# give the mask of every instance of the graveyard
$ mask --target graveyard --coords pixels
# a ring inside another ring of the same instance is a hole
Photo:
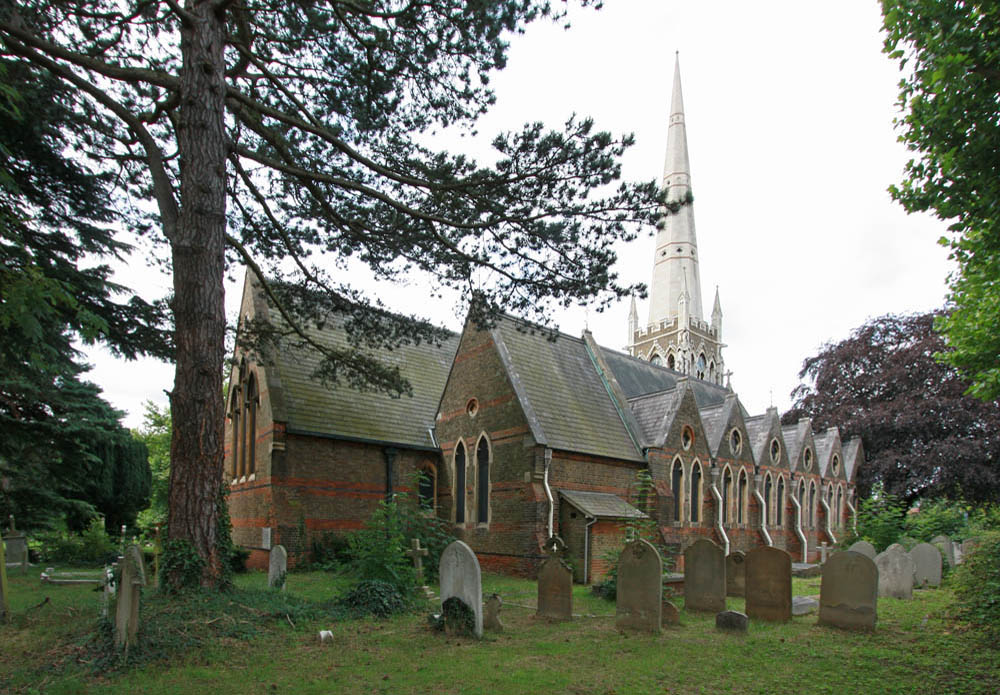
[[[706,610],[693,611],[683,595],[659,594],[657,555],[652,546],[636,548],[621,563],[619,585],[625,603],[596,598],[586,586],[572,585],[551,558],[540,582],[479,572],[474,556],[455,543],[444,552],[441,583],[428,587],[436,598],[419,598],[412,610],[388,618],[352,617],[331,601],[349,585],[348,574],[322,571],[254,572],[236,575],[235,591],[166,594],[133,580],[142,602],[135,645],[116,646],[115,611],[101,621],[103,594],[94,584],[42,582],[37,573],[11,568],[8,578],[10,623],[0,626],[0,691],[12,693],[210,692],[217,693],[516,693],[545,691],[567,693],[880,693],[994,693],[1000,691],[1000,651],[986,646],[983,635],[953,620],[953,596],[947,582],[935,589],[925,582],[911,588],[911,599],[891,598],[892,588],[879,589],[876,629],[857,631],[823,625],[822,608],[784,614],[793,596],[829,601],[823,577],[791,577],[786,555],[768,547],[747,555],[743,580],[749,603],[718,579],[719,557],[708,544],[692,550],[689,567],[704,589],[690,596]],[[429,617],[441,611],[440,598],[451,594],[486,603],[471,634],[436,629]],[[660,627],[637,621],[647,597],[678,609],[671,620],[664,611]],[[716,612],[723,607],[730,615],[749,616],[746,632],[718,629]],[[876,564],[862,552],[834,553],[827,567],[844,558],[867,569]],[[66,568],[53,568],[52,577],[69,576]]]

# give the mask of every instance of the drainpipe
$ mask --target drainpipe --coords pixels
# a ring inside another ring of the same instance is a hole
[[[590,519],[585,526],[584,562],[584,583],[589,585],[591,578],[591,569],[589,563],[590,530],[597,521],[597,517],[585,517]]]
[[[802,506],[793,489],[790,498],[795,508],[796,513],[795,526],[795,532],[802,546],[802,563],[808,563],[808,542],[802,529]]]
[[[724,529],[723,522],[723,500],[717,485],[720,473],[718,468],[711,468],[711,483],[710,490],[715,500],[717,512],[716,517],[716,530],[724,545],[724,555],[728,556],[730,552],[730,541]]]
[[[856,536],[857,533],[857,513],[855,508],[850,500],[850,494],[845,499],[848,508],[851,513],[852,524],[852,528]]]
[[[765,501],[760,491],[761,486],[763,482],[763,476],[757,472],[754,477],[755,486],[753,492],[754,496],[758,503],[760,511],[760,531],[764,539],[767,546],[773,546],[773,541],[766,527],[767,520],[766,515],[766,506]]]
[[[549,473],[552,457],[552,449],[547,447],[544,452],[543,486],[545,491],[548,503],[547,532],[547,538],[551,538],[554,534],[554,501],[549,482]]]
[[[832,531],[831,518],[831,511],[826,494],[820,494],[820,501],[825,513],[825,524],[826,528],[825,531],[832,544],[830,545],[836,545],[837,540]]]

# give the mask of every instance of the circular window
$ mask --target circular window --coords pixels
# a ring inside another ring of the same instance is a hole
[[[691,447],[694,440],[694,435],[693,431],[689,426],[685,426],[682,431],[682,445],[684,450],[689,450]]]
[[[466,412],[470,417],[474,417],[478,412],[479,407],[478,400],[474,398],[468,400],[466,407]]]
[[[840,470],[840,462],[839,457],[835,455],[832,461],[832,470],[834,475],[838,475]]]
[[[806,448],[804,454],[804,466],[806,470],[811,470],[813,457],[812,455],[812,451],[810,448]]]
[[[781,450],[780,445],[777,439],[772,439],[770,447],[770,455],[772,463],[777,463],[779,459]]]
[[[730,442],[731,451],[734,456],[740,454],[742,449],[742,438],[739,430],[735,429],[731,431]]]

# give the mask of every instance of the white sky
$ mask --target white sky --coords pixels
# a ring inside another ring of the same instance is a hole
[[[600,129],[635,133],[637,142],[623,162],[626,180],[659,180],[663,167],[674,53],[680,53],[704,308],[710,313],[715,286],[719,286],[723,312],[724,357],[738,395],[752,414],[762,412],[770,403],[787,410],[802,361],[827,341],[838,341],[867,319],[884,314],[923,311],[943,305],[948,251],[936,244],[946,224],[926,216],[907,216],[885,190],[899,179],[907,156],[892,129],[899,71],[882,53],[878,2],[742,1],[686,2],[659,0],[610,0],[602,11],[573,11],[571,29],[539,23],[512,41],[508,68],[493,80],[499,102],[479,128],[485,143],[497,132],[539,119],[556,128],[572,113],[592,116]],[[173,379],[173,367],[148,360],[126,364],[92,349],[90,379],[101,385],[110,403],[128,412],[127,426],[139,427],[145,399],[164,404]],[[621,350],[626,340],[627,301],[603,315],[576,309],[556,315],[561,330],[578,336],[586,323],[602,345]],[[419,313],[456,330],[462,325],[453,302],[431,303],[418,285],[385,293],[385,301],[396,310]],[[654,237],[644,236],[620,252],[619,273],[649,283],[652,265]],[[155,296],[170,285],[138,257],[118,278]],[[227,305],[233,318],[239,301],[239,286],[227,286]],[[647,307],[641,303],[640,320],[645,321]]]

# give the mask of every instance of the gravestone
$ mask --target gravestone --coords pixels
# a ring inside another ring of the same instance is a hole
[[[645,540],[639,539],[627,543],[620,556],[617,583],[616,614],[616,626],[620,629],[633,629],[657,633],[661,630],[662,620],[662,561],[656,548]]]
[[[878,597],[889,597],[903,599],[912,599],[914,579],[914,562],[901,546],[896,547],[892,546],[876,557],[875,561],[878,571]]]
[[[818,624],[853,630],[874,630],[877,620],[878,570],[872,559],[856,551],[835,552],[824,566],[822,577]]]
[[[783,550],[769,546],[759,546],[747,553],[745,565],[746,575],[746,613],[750,618],[768,621],[786,622],[791,619],[792,607],[791,556]]]
[[[712,541],[705,539],[698,539],[684,551],[685,576],[684,583],[685,609],[717,613],[725,610],[726,586],[726,563],[722,548]]]
[[[479,562],[471,548],[462,541],[456,540],[446,547],[441,556],[439,573],[442,605],[450,598],[456,598],[470,609],[474,617],[473,633],[477,637],[483,637],[483,608],[481,574]]]
[[[504,627],[499,615],[502,604],[502,599],[498,594],[494,593],[486,600],[483,622],[484,629],[499,632],[504,632]]]
[[[6,548],[6,559],[5,564],[9,562],[11,566],[20,566],[23,573],[27,573],[28,567],[28,547],[26,535],[11,528],[3,537],[2,541]]]
[[[931,586],[936,587],[940,585],[942,576],[942,554],[936,547],[928,543],[918,543],[909,553],[915,567],[914,581],[916,586],[921,587]]]
[[[749,619],[748,615],[741,612],[728,610],[716,613],[716,628],[727,631],[745,633],[748,629]]]
[[[726,592],[727,596],[740,597],[745,597],[745,554],[739,551],[732,551],[726,558]]]
[[[565,546],[559,546],[560,541],[547,544],[550,551],[540,568],[538,577],[537,616],[554,620],[572,620],[572,570],[562,559],[562,550]]]
[[[287,570],[287,552],[283,545],[279,544],[272,547],[269,554],[268,587],[285,590]]]
[[[146,579],[141,550],[138,546],[133,544],[126,548],[121,561],[121,571],[119,584],[117,590],[117,598],[115,624],[115,643],[118,648],[127,648],[135,644],[138,628],[141,587],[146,586]]]
[[[803,596],[794,596],[792,600],[792,605],[791,612],[793,616],[800,616],[815,612],[819,606],[819,602],[812,598]]]
[[[905,546],[897,542],[889,545],[883,552],[890,552],[888,551],[906,553],[907,551]]]
[[[831,549],[829,545],[825,541],[820,544],[819,548],[820,554],[820,564],[823,564],[827,561],[829,553]]]
[[[875,547],[867,541],[862,540],[854,543],[848,550],[848,551],[861,553],[873,561],[877,554]]]
[[[680,620],[679,610],[675,604],[668,600],[664,600],[662,604],[662,612],[661,621],[663,625],[675,625],[679,624]]]
[[[945,561],[947,562],[949,567],[955,567],[955,561],[954,544],[948,536],[940,535],[933,538],[930,542],[931,544],[939,548]]]

